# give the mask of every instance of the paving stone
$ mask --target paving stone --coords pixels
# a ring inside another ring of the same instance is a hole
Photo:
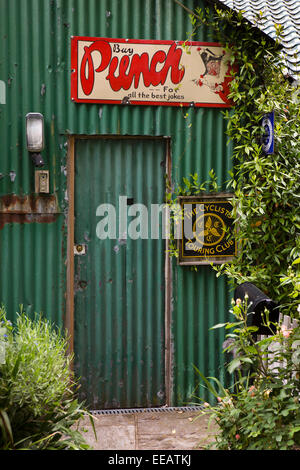
[[[97,437],[96,441],[93,428],[88,418],[84,418],[79,428],[83,428],[87,431],[83,433],[86,442],[95,450],[136,450],[136,431],[134,415],[127,415],[109,416],[104,415],[102,416],[97,416],[94,422]]]
[[[190,450],[203,447],[212,440],[212,430],[208,430],[208,415],[202,415],[199,417],[199,412],[169,412],[151,416],[137,415],[137,447],[140,449],[157,449],[166,450],[170,449],[179,450],[179,449]]]
[[[199,412],[174,411],[170,412],[148,412],[114,415],[97,415],[94,420],[97,436],[97,440],[95,440],[93,429],[87,416],[80,424],[80,428],[86,430],[84,436],[89,445],[95,450],[185,450],[202,449],[209,443],[214,441],[214,434],[216,431],[216,426],[212,426],[208,430],[208,425],[209,417],[208,413],[199,416]]]

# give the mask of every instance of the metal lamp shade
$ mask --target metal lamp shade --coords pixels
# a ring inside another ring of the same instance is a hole
[[[271,299],[253,284],[249,282],[244,282],[235,289],[234,298],[235,300],[239,299],[244,300],[246,293],[248,296],[248,311],[250,323],[251,325],[259,327],[258,334],[271,334],[270,329],[266,327],[262,324],[262,315],[266,307],[269,312],[269,318],[271,322],[278,322],[279,315],[278,304]]]

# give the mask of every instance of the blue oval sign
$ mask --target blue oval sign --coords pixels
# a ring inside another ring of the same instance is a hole
[[[274,112],[270,112],[272,113],[268,113],[263,117],[262,122],[262,126],[264,129],[264,133],[262,139],[262,149],[265,154],[270,154],[274,153]]]

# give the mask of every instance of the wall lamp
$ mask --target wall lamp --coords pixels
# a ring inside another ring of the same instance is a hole
[[[270,335],[271,333],[270,328],[264,325],[263,317],[262,316],[266,308],[269,312],[269,318],[270,322],[275,323],[279,322],[279,313],[278,304],[270,298],[253,284],[249,282],[244,282],[235,288],[234,297],[235,300],[239,299],[244,300],[246,293],[248,296],[248,310],[250,325],[258,327],[256,334],[263,335]],[[271,329],[274,328],[273,325],[270,325]]]
[[[41,155],[41,153],[44,148],[44,118],[42,114],[38,113],[28,113],[26,116],[26,132],[27,150],[30,152],[32,161],[36,167],[42,167],[45,163]]]

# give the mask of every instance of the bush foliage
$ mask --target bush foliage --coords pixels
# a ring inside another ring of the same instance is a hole
[[[234,357],[228,365],[228,371],[236,377],[232,389],[225,389],[217,379],[206,378],[198,371],[206,386],[217,399],[219,405],[215,406],[206,405],[211,412],[211,417],[219,427],[219,431],[216,435],[216,445],[219,450],[284,450],[300,448],[300,324],[294,328],[288,329],[282,324],[271,324],[268,320],[267,311],[264,319],[265,325],[270,327],[270,335],[261,339],[255,338],[257,327],[248,326],[249,307],[246,301],[242,302],[238,299],[231,310],[232,321],[225,324],[217,325],[213,328],[225,327],[230,332],[227,336],[229,343],[227,350],[234,353]]]
[[[76,428],[76,424],[85,413],[84,409],[75,398],[75,394],[77,386],[71,377],[70,368],[72,357],[67,354],[68,344],[63,334],[52,327],[48,322],[37,316],[34,320],[29,319],[24,313],[20,313],[14,326],[7,320],[4,307],[0,311],[1,330],[0,335],[0,449],[84,449],[88,448],[80,432]]]

